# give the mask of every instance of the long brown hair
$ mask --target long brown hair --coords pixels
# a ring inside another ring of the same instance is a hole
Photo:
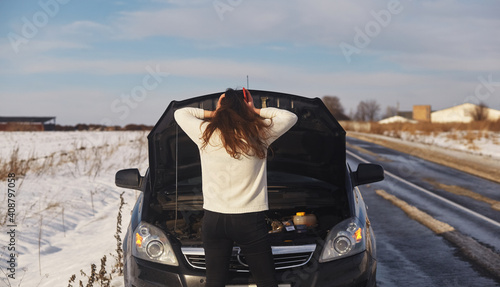
[[[269,125],[257,114],[246,105],[244,98],[243,91],[235,90],[228,88],[225,93],[225,96],[221,99],[220,104],[213,118],[206,119],[208,124],[202,136],[203,143],[202,148],[206,147],[211,137],[217,129],[220,133],[221,141],[228,154],[233,158],[238,159],[243,155],[252,156],[256,156],[262,159],[266,157],[267,146],[265,142],[267,138],[267,133]]]

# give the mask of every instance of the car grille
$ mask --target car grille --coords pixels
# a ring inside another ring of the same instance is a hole
[[[307,264],[310,260],[316,247],[316,244],[307,244],[309,245],[289,246],[273,246],[272,250],[276,269],[283,269],[301,266]],[[204,249],[199,247],[183,247],[182,251],[187,261],[191,267],[198,269],[205,269],[206,267]],[[230,265],[229,269],[233,271],[244,272],[249,272],[249,268],[243,255],[240,254],[240,247],[234,247],[230,261]]]

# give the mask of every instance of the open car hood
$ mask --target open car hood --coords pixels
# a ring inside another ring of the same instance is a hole
[[[288,110],[298,115],[298,122],[286,133],[272,144],[268,153],[268,174],[277,172],[317,179],[341,187],[345,185],[345,165],[346,159],[344,130],[318,97],[313,99],[284,93],[256,90],[250,90],[257,108],[274,107]],[[153,191],[161,191],[178,182],[201,177],[201,171],[200,158],[198,148],[176,123],[174,119],[174,111],[183,107],[195,107],[211,110],[215,110],[218,99],[223,92],[218,92],[181,101],[172,101],[148,136],[150,176]]]

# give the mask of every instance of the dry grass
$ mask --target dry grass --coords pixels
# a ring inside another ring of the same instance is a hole
[[[122,146],[128,145],[132,145],[135,154],[128,154],[124,158],[124,164],[132,165],[138,165],[147,160],[147,135],[145,132],[140,134],[135,138],[117,145],[105,142],[98,146],[92,146],[83,140],[72,144],[73,148],[69,151],[61,152],[57,152],[41,157],[36,157],[33,149],[27,159],[20,159],[20,150],[18,146],[14,146],[8,157],[4,158],[0,158],[0,174],[15,173],[17,177],[23,177],[29,174],[38,176],[47,175],[53,175],[56,173],[61,173],[61,169],[56,168],[61,167],[75,177],[85,175],[94,179],[103,171],[112,167],[106,166],[106,162],[117,153]]]
[[[432,123],[428,122],[410,123],[396,123],[382,124],[374,122],[340,122],[346,131],[350,131],[361,132],[384,135],[396,138],[404,138],[411,140],[419,136],[433,136],[439,134],[445,133],[448,139],[461,142],[471,150],[476,150],[475,141],[483,139],[492,140],[493,143],[500,144],[500,120],[495,122],[489,121],[477,121],[469,123]]]
[[[430,134],[435,133],[457,131],[481,131],[500,132],[500,120],[495,122],[489,121],[477,121],[469,123],[439,123],[421,122],[413,124],[414,123],[396,123],[382,124],[374,122],[367,123],[365,122],[341,122],[342,126],[348,131],[355,131],[368,132],[376,134],[382,134],[393,131],[403,131],[411,133]]]
[[[120,235],[122,231],[122,210],[125,203],[123,196],[123,191],[120,195],[120,202],[118,210],[117,221],[117,227],[115,235],[115,239],[117,240],[116,256],[115,254],[109,254],[116,259],[115,265],[111,266],[111,271],[108,272],[107,266],[106,268],[107,258],[105,254],[101,259],[101,264],[99,272],[97,272],[97,267],[95,264],[91,264],[91,270],[89,276],[81,269],[80,272],[81,276],[87,279],[87,284],[84,286],[90,287],[95,286],[106,287],[110,287],[110,283],[114,276],[123,276],[123,259],[122,240]],[[73,287],[73,284],[77,284],[77,278],[76,273],[70,276],[68,283],[68,287]],[[79,279],[78,286],[83,286],[83,281]]]
[[[17,176],[26,174],[30,168],[30,166],[29,161],[19,159],[19,148],[20,147],[16,146],[12,149],[10,156],[11,157],[5,158],[7,159],[0,158],[0,173],[3,174],[15,173]]]

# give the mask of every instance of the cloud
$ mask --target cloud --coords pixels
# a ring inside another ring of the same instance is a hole
[[[149,69],[157,70],[163,73],[167,73],[177,77],[190,77],[200,79],[230,79],[241,78],[248,74],[257,76],[263,78],[274,78],[279,77],[279,74],[285,74],[298,72],[301,70],[291,65],[279,65],[272,63],[266,63],[244,60],[219,59],[215,58],[156,59],[148,60],[127,60],[123,59],[111,60],[110,59],[104,60],[98,59],[92,60],[52,57],[39,57],[36,62],[29,60],[16,62],[17,64],[14,70],[10,69],[0,68],[0,74],[20,74],[24,75],[35,74],[47,74],[51,73],[62,74],[74,73],[94,75],[105,75],[112,76],[117,75],[146,74]]]
[[[342,51],[338,45],[343,42],[353,45],[358,30],[365,32],[367,25],[376,21],[376,15],[388,9],[389,3],[399,3],[402,12],[391,15],[387,25],[380,25],[380,32],[372,38],[366,46],[360,49],[360,56],[367,56],[393,62],[405,69],[471,70],[478,71],[483,65],[487,71],[498,63],[494,60],[488,64],[487,59],[500,59],[500,37],[495,36],[500,27],[500,21],[492,10],[500,9],[500,4],[495,3],[486,5],[452,0],[434,1],[385,0],[373,1],[296,1],[225,1],[219,0],[209,1],[197,0],[182,2],[175,0],[159,0],[154,7],[131,10],[123,10],[109,15],[103,22],[80,20],[61,26],[46,28],[47,37],[32,40],[25,48],[37,52],[44,52],[53,49],[97,49],[100,45],[113,42],[146,41],[150,38],[182,39],[198,49],[212,49],[264,44],[270,47],[320,47],[342,58]],[[217,10],[216,3],[224,3],[224,10]],[[436,60],[441,60],[445,63],[440,66]],[[77,65],[85,68],[89,64]]]
[[[374,49],[382,51],[403,51],[416,53],[452,55],[461,57],[466,56],[473,57],[477,56],[476,52],[489,53],[499,51],[495,47],[500,46],[500,38],[492,35],[500,28],[500,19],[489,19],[473,17],[464,13],[451,16],[444,12],[440,14],[426,13],[417,9],[408,8],[399,15],[400,19],[395,19],[394,25],[389,27],[388,35],[381,35],[382,41],[377,41],[373,47]]]
[[[345,42],[359,48],[359,52],[351,57],[368,56],[396,64],[404,70],[453,71],[460,73],[466,71],[491,71],[498,70],[500,55],[500,37],[495,36],[500,27],[500,19],[491,11],[499,11],[500,5],[497,1],[487,4],[448,0],[444,1],[400,1],[401,12],[392,15],[385,24],[375,18],[375,14],[381,13],[379,7],[368,12],[371,16],[364,22],[356,24],[357,31],[351,30],[351,36]],[[364,42],[362,47],[356,44],[356,37],[359,42]],[[372,28],[378,26],[378,30]]]
[[[500,38],[495,36],[500,27],[500,21],[491,10],[500,9],[500,4],[492,2],[491,7],[482,4],[449,0],[443,1],[348,1],[205,1],[188,5],[175,5],[167,8],[154,10],[122,11],[109,23],[120,39],[139,40],[151,37],[167,37],[185,39],[200,47],[240,47],[244,45],[283,43],[290,46],[313,46],[331,49],[331,53],[342,54],[339,44],[343,42],[353,45],[358,30],[367,33],[368,26],[379,21],[380,32],[370,39],[368,45],[361,49],[361,53],[375,57],[382,57],[387,54],[396,55],[392,60],[404,59],[409,56],[415,60],[397,62],[403,65],[417,64],[421,58],[430,55],[435,59],[440,57],[467,61],[458,61],[465,66],[455,65],[455,69],[465,68],[471,64],[478,69],[489,58],[499,58]],[[390,3],[397,3],[402,12],[390,15],[389,22],[381,24],[376,15],[388,10]],[[214,3],[229,5],[222,10],[217,10]],[[453,68],[450,62],[446,68]],[[229,3],[236,3],[233,7]]]
[[[35,56],[43,54],[47,52],[56,51],[65,51],[79,49],[88,49],[92,48],[92,43],[103,39],[110,38],[113,32],[111,27],[96,22],[88,21],[77,21],[64,25],[59,25],[55,24],[38,28],[34,34],[29,37],[22,33],[16,34],[16,37],[10,36],[6,39],[2,39],[0,43],[0,58],[10,58]]]
[[[61,34],[66,35],[76,35],[79,37],[84,37],[89,38],[93,37],[106,36],[108,37],[113,34],[113,28],[107,25],[103,24],[93,21],[76,21],[66,25],[62,26],[60,30]]]
[[[486,55],[477,55],[477,57],[463,57],[441,54],[416,54],[404,53],[397,55],[391,55],[382,57],[386,60],[397,63],[408,70],[418,71],[447,72],[452,72],[463,73],[468,72],[475,73],[498,72],[500,65],[500,55],[494,57],[492,54]]]
[[[58,50],[85,49],[91,48],[88,44],[80,42],[68,41],[59,40],[35,39],[24,45],[20,47],[20,50],[18,54],[19,58],[24,57],[31,55],[39,55],[45,53],[43,52]],[[14,51],[11,44],[5,43],[0,45],[0,58],[8,58],[17,57],[17,55],[13,55]]]
[[[343,1],[317,1],[313,3],[301,1],[211,1],[198,5],[187,6],[181,5],[171,8],[156,10],[122,11],[113,22],[112,26],[116,26],[121,38],[140,39],[156,36],[176,37],[198,41],[217,41],[223,44],[231,43],[236,44],[259,43],[282,41],[287,41],[299,43],[324,44],[328,42],[331,46],[340,35],[345,34],[345,27],[356,18],[361,17],[366,8],[372,6],[369,2],[357,4],[345,0]],[[236,3],[232,7],[230,3]]]

